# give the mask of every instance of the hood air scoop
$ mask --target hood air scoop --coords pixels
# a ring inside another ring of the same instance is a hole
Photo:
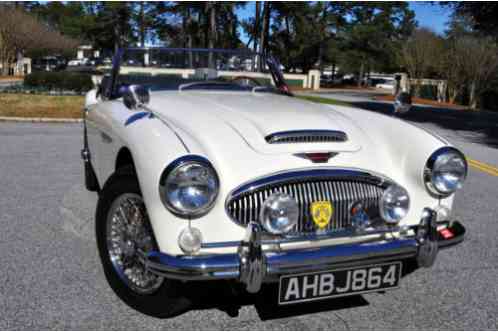
[[[293,131],[285,131],[273,133],[265,137],[266,141],[270,144],[281,144],[304,143],[311,143],[346,142],[348,139],[347,134],[341,131],[331,130],[297,130]]]

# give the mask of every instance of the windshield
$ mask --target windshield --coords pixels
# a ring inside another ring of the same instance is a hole
[[[114,60],[109,90],[109,97],[114,98],[120,97],[122,88],[134,84],[142,85],[153,91],[176,90],[221,90],[244,91],[262,91],[288,93],[287,87],[280,72],[278,64],[272,58],[267,58],[260,54],[244,50],[194,49],[148,48],[129,48],[119,52]]]

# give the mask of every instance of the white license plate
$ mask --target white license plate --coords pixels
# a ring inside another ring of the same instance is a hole
[[[402,266],[401,262],[388,263],[362,267],[348,268],[338,269],[308,274],[304,274],[281,276],[279,284],[279,303],[280,305],[324,299],[378,291],[390,289],[398,287],[401,277],[401,270]]]

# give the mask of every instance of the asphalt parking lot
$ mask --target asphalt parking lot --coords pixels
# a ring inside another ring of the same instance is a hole
[[[372,329],[483,329],[496,330],[498,326],[498,176],[472,166],[465,188],[456,197],[454,216],[465,224],[468,236],[463,244],[440,253],[435,266],[429,270],[420,270],[403,279],[401,288],[384,294],[372,294],[346,301],[337,299],[316,305],[305,304],[287,312],[271,313],[258,310],[251,304],[243,305],[237,318],[230,317],[222,306],[217,305],[195,308],[173,319],[163,320],[147,317],[128,308],[115,296],[107,285],[98,259],[93,233],[93,215],[97,196],[83,188],[82,166],[79,155],[81,144],[81,124],[56,124],[0,123],[0,291],[0,329],[104,329],[115,330],[217,329],[230,330],[255,329],[301,330]],[[448,138],[472,158],[490,165],[498,165],[498,145],[487,139],[487,132],[449,128],[432,121],[421,124]]]

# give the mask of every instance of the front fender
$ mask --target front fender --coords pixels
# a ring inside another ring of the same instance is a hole
[[[407,189],[410,194],[411,204],[409,215],[404,219],[409,220],[419,220],[421,211],[426,207],[433,207],[442,203],[451,209],[454,195],[441,200],[430,195],[426,189],[423,179],[423,172],[427,161],[433,152],[442,147],[451,145],[447,141],[401,119],[355,108],[336,106],[332,108],[348,117],[362,128],[370,142],[364,142],[364,146],[382,155],[382,160],[372,155],[373,163],[384,163],[389,171],[388,176]]]
[[[138,112],[127,110],[120,101],[109,101],[101,103],[87,112],[87,124],[89,128],[89,138],[92,161],[99,181],[103,186],[116,170],[116,162],[118,154],[123,148],[127,148],[131,153],[138,180],[158,246],[161,251],[173,254],[180,254],[176,239],[180,231],[187,225],[187,221],[172,214],[165,208],[159,197],[159,179],[164,169],[174,160],[189,153],[188,147],[183,143],[181,139],[165,121],[154,116],[137,117]],[[136,119],[134,122],[129,119]]]

